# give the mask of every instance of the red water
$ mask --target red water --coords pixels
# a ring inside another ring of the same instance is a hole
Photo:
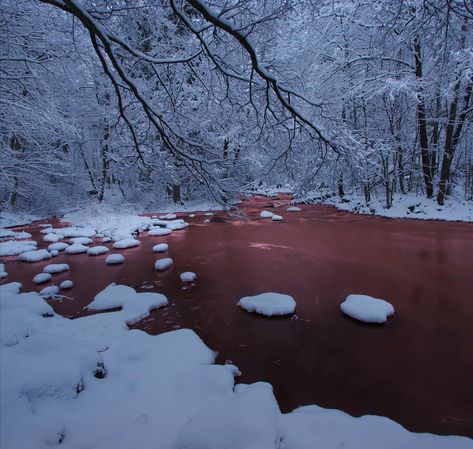
[[[273,222],[257,218],[262,207],[272,207],[273,200],[261,198],[245,202],[243,208],[250,221],[230,220],[223,212],[204,225],[205,216],[198,213],[187,230],[174,232],[165,238],[140,235],[141,247],[120,251],[126,258],[125,264],[111,267],[104,264],[105,256],[61,255],[53,261],[70,263],[71,271],[54,277],[56,283],[70,277],[76,284],[67,294],[72,297],[61,302],[51,301],[57,312],[72,317],[84,315],[82,308],[111,281],[132,286],[139,291],[155,291],[167,294],[170,306],[156,311],[136,326],[153,334],[184,327],[194,329],[207,345],[218,352],[218,362],[232,361],[244,373],[237,381],[247,383],[262,380],[271,382],[282,411],[288,411],[300,405],[317,404],[324,407],[341,409],[353,415],[372,414],[387,416],[413,431],[473,436],[473,224],[387,219],[354,215],[323,206],[303,206],[303,213],[286,213],[283,208],[284,222]],[[396,308],[396,315],[383,326],[364,325],[340,314],[339,305],[349,293],[362,293],[389,300]],[[284,318],[266,318],[243,311],[235,305],[242,296],[274,291],[292,295],[297,302],[296,316]],[[30,281],[49,261],[31,264],[12,261],[7,263],[8,281],[20,280],[26,291],[40,289]],[[183,288],[177,276],[182,271],[195,271],[199,277],[195,286]],[[172,257],[176,263],[165,273],[156,273],[152,264],[160,257]],[[169,255],[155,255],[150,249],[158,242],[169,242]]]

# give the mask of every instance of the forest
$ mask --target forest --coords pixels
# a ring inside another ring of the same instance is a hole
[[[224,205],[242,193],[253,192],[259,188],[285,188],[304,198],[319,192],[330,195],[360,194],[368,205],[374,195],[389,209],[395,195],[419,194],[443,204],[452,198],[473,199],[472,100],[473,67],[472,38],[473,9],[467,0],[238,1],[222,2],[148,0],[144,1],[3,1],[1,9],[1,94],[0,111],[2,135],[1,158],[1,204],[5,207],[52,211],[84,200],[137,202],[146,206],[170,199],[176,203],[206,197]]]

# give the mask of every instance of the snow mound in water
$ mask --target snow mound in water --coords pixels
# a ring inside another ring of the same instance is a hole
[[[105,263],[109,265],[114,265],[123,263],[125,261],[125,257],[123,255],[119,254],[111,254],[105,258]]]
[[[6,268],[4,263],[0,263],[0,280],[8,276],[8,273],[6,272]]]
[[[204,215],[207,216],[214,216],[215,214],[211,212],[205,212]]]
[[[113,244],[113,248],[118,249],[124,249],[133,247],[138,246],[140,245],[140,241],[136,239],[132,238],[127,238],[118,241]]]
[[[238,303],[238,305],[249,312],[255,312],[266,316],[285,315],[294,313],[296,306],[295,300],[290,296],[277,293],[268,292],[254,296],[244,297]]]
[[[107,310],[119,307],[122,307],[121,316],[126,324],[130,325],[135,323],[148,316],[150,310],[158,308],[168,304],[167,297],[161,294],[148,292],[144,293],[138,293],[131,287],[121,285],[111,284],[104,290],[97,295],[94,299],[86,308],[88,310]]]
[[[345,314],[357,320],[368,323],[385,323],[388,317],[394,314],[394,308],[390,303],[384,300],[375,298],[365,295],[352,294],[347,297],[345,301],[341,303],[340,308]]]
[[[48,250],[50,251],[54,250],[61,251],[65,250],[69,245],[68,243],[62,242],[58,242],[56,243],[52,243],[52,244],[48,246]]]
[[[169,213],[169,214],[162,216],[159,217],[159,219],[164,220],[173,220],[177,218],[177,215],[173,213]]]
[[[53,257],[57,257],[59,255],[59,251],[57,250],[50,250],[50,252],[52,256]]]
[[[184,272],[180,274],[180,280],[185,283],[190,283],[194,282],[197,278],[197,276],[195,273],[191,272]]]
[[[0,229],[0,239],[10,238],[13,239],[28,239],[32,237],[30,233],[22,231],[18,232],[12,230],[6,229]]]
[[[104,246],[95,246],[90,248],[89,248],[87,252],[88,255],[96,256],[99,255],[104,254],[110,251],[109,248],[108,248]]]
[[[54,274],[61,273],[67,271],[69,271],[70,268],[68,264],[62,263],[64,264],[51,264],[47,265],[43,268],[43,272],[45,273]]]
[[[159,253],[168,251],[169,245],[165,243],[161,243],[156,245],[152,247],[153,252]]]
[[[36,250],[37,242],[33,241],[26,241],[20,242],[12,241],[0,242],[0,257],[12,256],[16,256],[22,253]]]
[[[58,294],[59,292],[59,287],[54,285],[53,286],[49,286],[44,288],[40,291],[40,295],[44,297],[45,298],[49,298],[54,296]]]
[[[289,207],[285,210],[288,212],[300,212],[303,210],[299,207]]]
[[[57,242],[63,238],[63,236],[58,234],[53,233],[49,233],[45,235],[44,234],[43,240],[44,242],[53,243]]]
[[[260,216],[260,218],[266,219],[268,218],[272,218],[274,214],[273,212],[267,211],[261,211]]]
[[[166,258],[158,260],[154,263],[155,270],[160,271],[164,271],[173,265],[173,260],[170,258]]]
[[[178,230],[185,229],[188,225],[188,223],[181,219],[177,219],[179,220],[173,220],[166,223],[166,228],[170,229],[171,230]]]
[[[148,233],[149,236],[164,236],[169,234],[173,231],[171,229],[165,228],[160,228],[158,227],[154,229],[151,229]]]
[[[73,287],[73,281],[69,280],[64,280],[59,286],[60,289],[69,289]]]
[[[272,218],[271,216],[272,221],[282,221],[283,219],[283,217],[279,215],[273,214]]]
[[[78,243],[77,244],[73,244],[69,246],[65,249],[65,253],[68,254],[79,254],[84,253],[88,251],[88,247]]]
[[[37,284],[41,284],[48,281],[52,278],[52,275],[49,273],[40,273],[33,277],[33,283]]]
[[[91,238],[87,237],[76,237],[72,238],[68,241],[72,244],[77,244],[88,245],[93,243],[93,241]]]
[[[48,259],[52,257],[52,255],[45,249],[39,249],[41,250],[28,251],[23,253],[18,256],[17,255],[17,259],[22,261],[29,262],[36,262]]]
[[[59,228],[47,228],[40,231],[42,233],[52,233],[61,235],[65,238],[82,237],[91,237],[95,235],[96,231],[91,228],[81,227],[71,226],[73,227]]]
[[[104,237],[101,239],[102,243],[107,243],[111,241],[112,240],[111,237]]]

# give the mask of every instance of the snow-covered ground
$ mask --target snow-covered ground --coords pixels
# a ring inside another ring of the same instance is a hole
[[[145,449],[309,449],[472,449],[473,440],[461,437],[411,433],[387,418],[372,416],[354,418],[342,412],[313,406],[302,407],[291,413],[281,414],[271,386],[263,382],[235,385],[234,378],[239,370],[232,365],[214,365],[215,353],[205,345],[193,331],[184,329],[153,336],[139,330],[128,330],[127,323],[135,322],[148,314],[150,309],[167,305],[167,297],[154,293],[137,293],[129,287],[112,285],[97,295],[88,308],[98,310],[121,306],[122,311],[103,313],[71,320],[58,316],[38,293],[21,293],[18,282],[0,286],[0,342],[1,346],[0,383],[0,446],[4,449],[50,448],[127,449],[134,447]]]

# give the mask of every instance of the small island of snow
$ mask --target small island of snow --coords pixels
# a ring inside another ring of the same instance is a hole
[[[237,304],[248,312],[255,312],[266,316],[285,315],[294,313],[296,306],[296,302],[291,296],[277,293],[268,292],[254,296],[243,297]]]

